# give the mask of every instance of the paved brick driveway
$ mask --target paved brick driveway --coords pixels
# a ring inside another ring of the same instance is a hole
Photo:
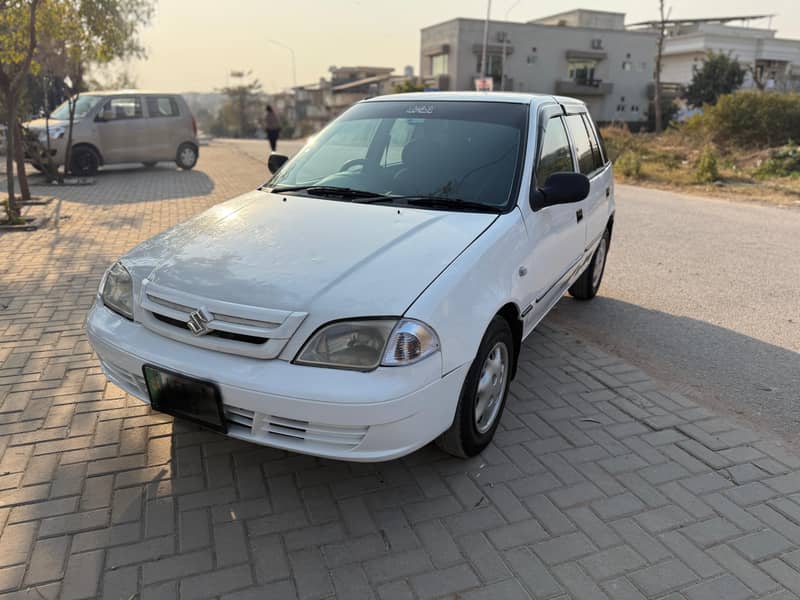
[[[96,186],[64,190],[61,228],[0,237],[0,598],[226,598],[465,598],[740,600],[748,598],[787,600],[800,594],[800,458],[786,453],[781,446],[666,391],[636,368],[546,324],[528,341],[496,443],[470,462],[451,459],[430,446],[402,460],[376,465],[336,463],[235,442],[154,413],[105,381],[83,333],[82,322],[104,268],[123,251],[152,234],[261,181],[264,167],[229,144],[205,148],[197,171],[183,174],[167,168],[102,174]]]

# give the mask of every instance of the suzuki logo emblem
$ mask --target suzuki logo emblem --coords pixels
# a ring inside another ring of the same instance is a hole
[[[213,315],[204,307],[200,307],[200,308],[192,312],[187,323],[189,330],[196,336],[201,336],[206,334],[209,332],[208,323],[213,319]]]

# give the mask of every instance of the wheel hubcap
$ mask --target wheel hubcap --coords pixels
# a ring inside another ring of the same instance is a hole
[[[186,147],[181,152],[181,160],[182,164],[186,165],[190,165],[194,163],[195,157],[195,153],[193,149]]]
[[[592,285],[595,290],[598,287],[603,273],[605,260],[606,260],[607,249],[607,245],[605,237],[603,237],[600,242],[597,248],[592,276]]]
[[[508,349],[504,343],[498,341],[488,354],[481,369],[475,402],[474,417],[477,431],[482,434],[487,432],[493,425],[499,412],[506,386],[508,370]]]

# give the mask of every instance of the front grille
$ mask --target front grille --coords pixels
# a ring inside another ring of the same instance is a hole
[[[156,285],[146,279],[139,294],[136,318],[147,328],[163,336],[188,344],[212,350],[256,358],[269,359],[276,358],[305,318],[308,313],[265,308],[206,298]],[[208,330],[206,334],[199,336],[192,335],[187,323],[192,313],[201,309],[208,320],[206,324]]]
[[[267,342],[268,338],[235,333],[217,330],[212,330],[206,335],[253,344],[262,344]],[[153,313],[153,316],[160,321],[185,330],[189,331],[188,324],[180,320],[171,318],[161,314]]]

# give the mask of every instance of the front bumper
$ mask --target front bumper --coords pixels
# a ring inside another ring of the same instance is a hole
[[[158,335],[113,313],[99,302],[91,309],[86,322],[87,334],[107,376],[112,382],[141,400],[149,402],[141,367],[146,363],[218,383],[222,397],[230,436],[260,444],[328,458],[368,462],[390,460],[410,453],[431,441],[450,426],[453,420],[461,388],[469,366],[465,364],[442,377],[439,353],[409,367],[380,368],[368,373],[294,365],[282,360],[263,360],[227,354],[187,345]]]

